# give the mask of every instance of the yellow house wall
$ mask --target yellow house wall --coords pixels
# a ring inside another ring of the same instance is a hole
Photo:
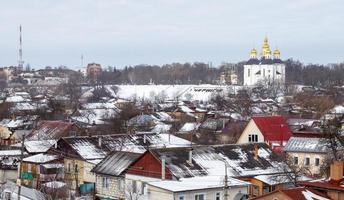
[[[305,161],[306,157],[309,157],[310,159],[310,164],[308,167],[308,171],[309,170],[311,174],[309,175],[315,175],[320,173],[320,167],[326,156],[325,154],[316,153],[294,152],[288,152],[288,156],[290,156],[293,161],[294,156],[295,157],[298,157],[298,164],[300,166],[306,167],[308,166],[305,166]],[[319,166],[315,166],[315,158],[319,158],[320,159],[320,163]]]

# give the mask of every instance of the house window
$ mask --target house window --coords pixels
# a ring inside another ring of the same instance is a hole
[[[145,188],[146,187],[146,183],[141,182],[141,194],[144,194]]]
[[[78,172],[78,164],[75,164],[74,167],[75,172]]]
[[[305,159],[305,165],[308,166],[310,165],[310,159],[311,158],[307,157]]]
[[[4,197],[5,195],[4,199],[7,200],[11,200],[11,192],[5,192],[5,193]]]
[[[68,163],[68,167],[67,168],[68,172],[71,172],[71,163]]]
[[[298,157],[294,157],[294,164],[297,165],[298,165]]]
[[[179,195],[179,196],[178,200],[185,200],[185,195]]]
[[[215,200],[221,200],[221,193],[220,192],[216,192],[215,196]]]
[[[124,181],[122,178],[119,182],[119,189],[120,191],[124,191],[125,187],[124,189]]]
[[[248,77],[250,77],[250,69],[248,69]]]
[[[29,162],[27,165],[28,168],[28,172],[32,172],[31,169],[32,171],[32,166]]]
[[[315,166],[319,166],[320,164],[320,159],[319,158],[315,158]]]
[[[102,180],[102,187],[104,188],[108,188],[109,186],[109,179],[107,177],[103,177]]]
[[[258,142],[258,135],[256,134],[250,134],[248,137],[248,141],[251,142]]]
[[[132,181],[132,189],[133,193],[137,193],[137,181],[133,180],[135,181]]]
[[[263,75],[265,78],[265,69],[263,69]]]
[[[203,194],[195,194],[195,200],[205,200],[205,195]]]

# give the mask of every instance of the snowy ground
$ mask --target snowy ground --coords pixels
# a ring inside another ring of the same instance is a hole
[[[119,98],[127,99],[131,99],[135,98],[140,99],[145,99],[152,100],[157,99],[166,100],[170,100],[178,98],[181,100],[190,100],[209,101],[212,95],[216,93],[224,94],[230,92],[235,92],[243,86],[235,86],[213,85],[118,85],[119,89],[118,94],[117,94]]]

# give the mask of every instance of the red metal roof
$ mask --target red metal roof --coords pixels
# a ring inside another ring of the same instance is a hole
[[[257,126],[264,136],[266,142],[267,141],[287,141],[292,135],[292,134],[284,117],[280,116],[266,116],[262,117],[252,117],[253,120]]]
[[[312,193],[318,196],[322,197],[324,197],[320,199],[326,198],[329,199],[331,199],[324,194],[314,190],[306,188],[290,188],[292,189],[287,189],[279,190],[283,193],[289,197],[294,200],[306,200],[309,198],[306,198],[303,192],[307,192],[307,191]],[[319,198],[311,198],[315,200]]]
[[[337,181],[329,179],[322,179],[310,181],[301,182],[300,185],[305,185],[303,186],[310,187],[316,189],[328,190],[332,190],[344,192],[344,178],[341,178],[343,179]]]
[[[327,195],[318,191],[308,188],[300,187],[296,187],[298,188],[280,189],[276,190],[266,194],[264,194],[255,198],[252,198],[252,200],[258,200],[276,193],[282,193],[287,196],[291,199],[296,200],[306,200],[310,199],[305,197],[305,193],[308,193],[309,196],[312,192],[314,195],[313,197],[315,197],[311,199],[316,200],[320,199],[320,198],[317,198],[315,196],[320,196],[321,198],[321,199],[330,199]]]

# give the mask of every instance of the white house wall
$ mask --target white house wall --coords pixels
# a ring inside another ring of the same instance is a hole
[[[252,119],[251,119],[247,125],[239,138],[237,142],[237,144],[249,143],[248,136],[251,134],[257,134],[258,136],[258,142],[264,142],[264,137],[263,135],[257,126]]]

